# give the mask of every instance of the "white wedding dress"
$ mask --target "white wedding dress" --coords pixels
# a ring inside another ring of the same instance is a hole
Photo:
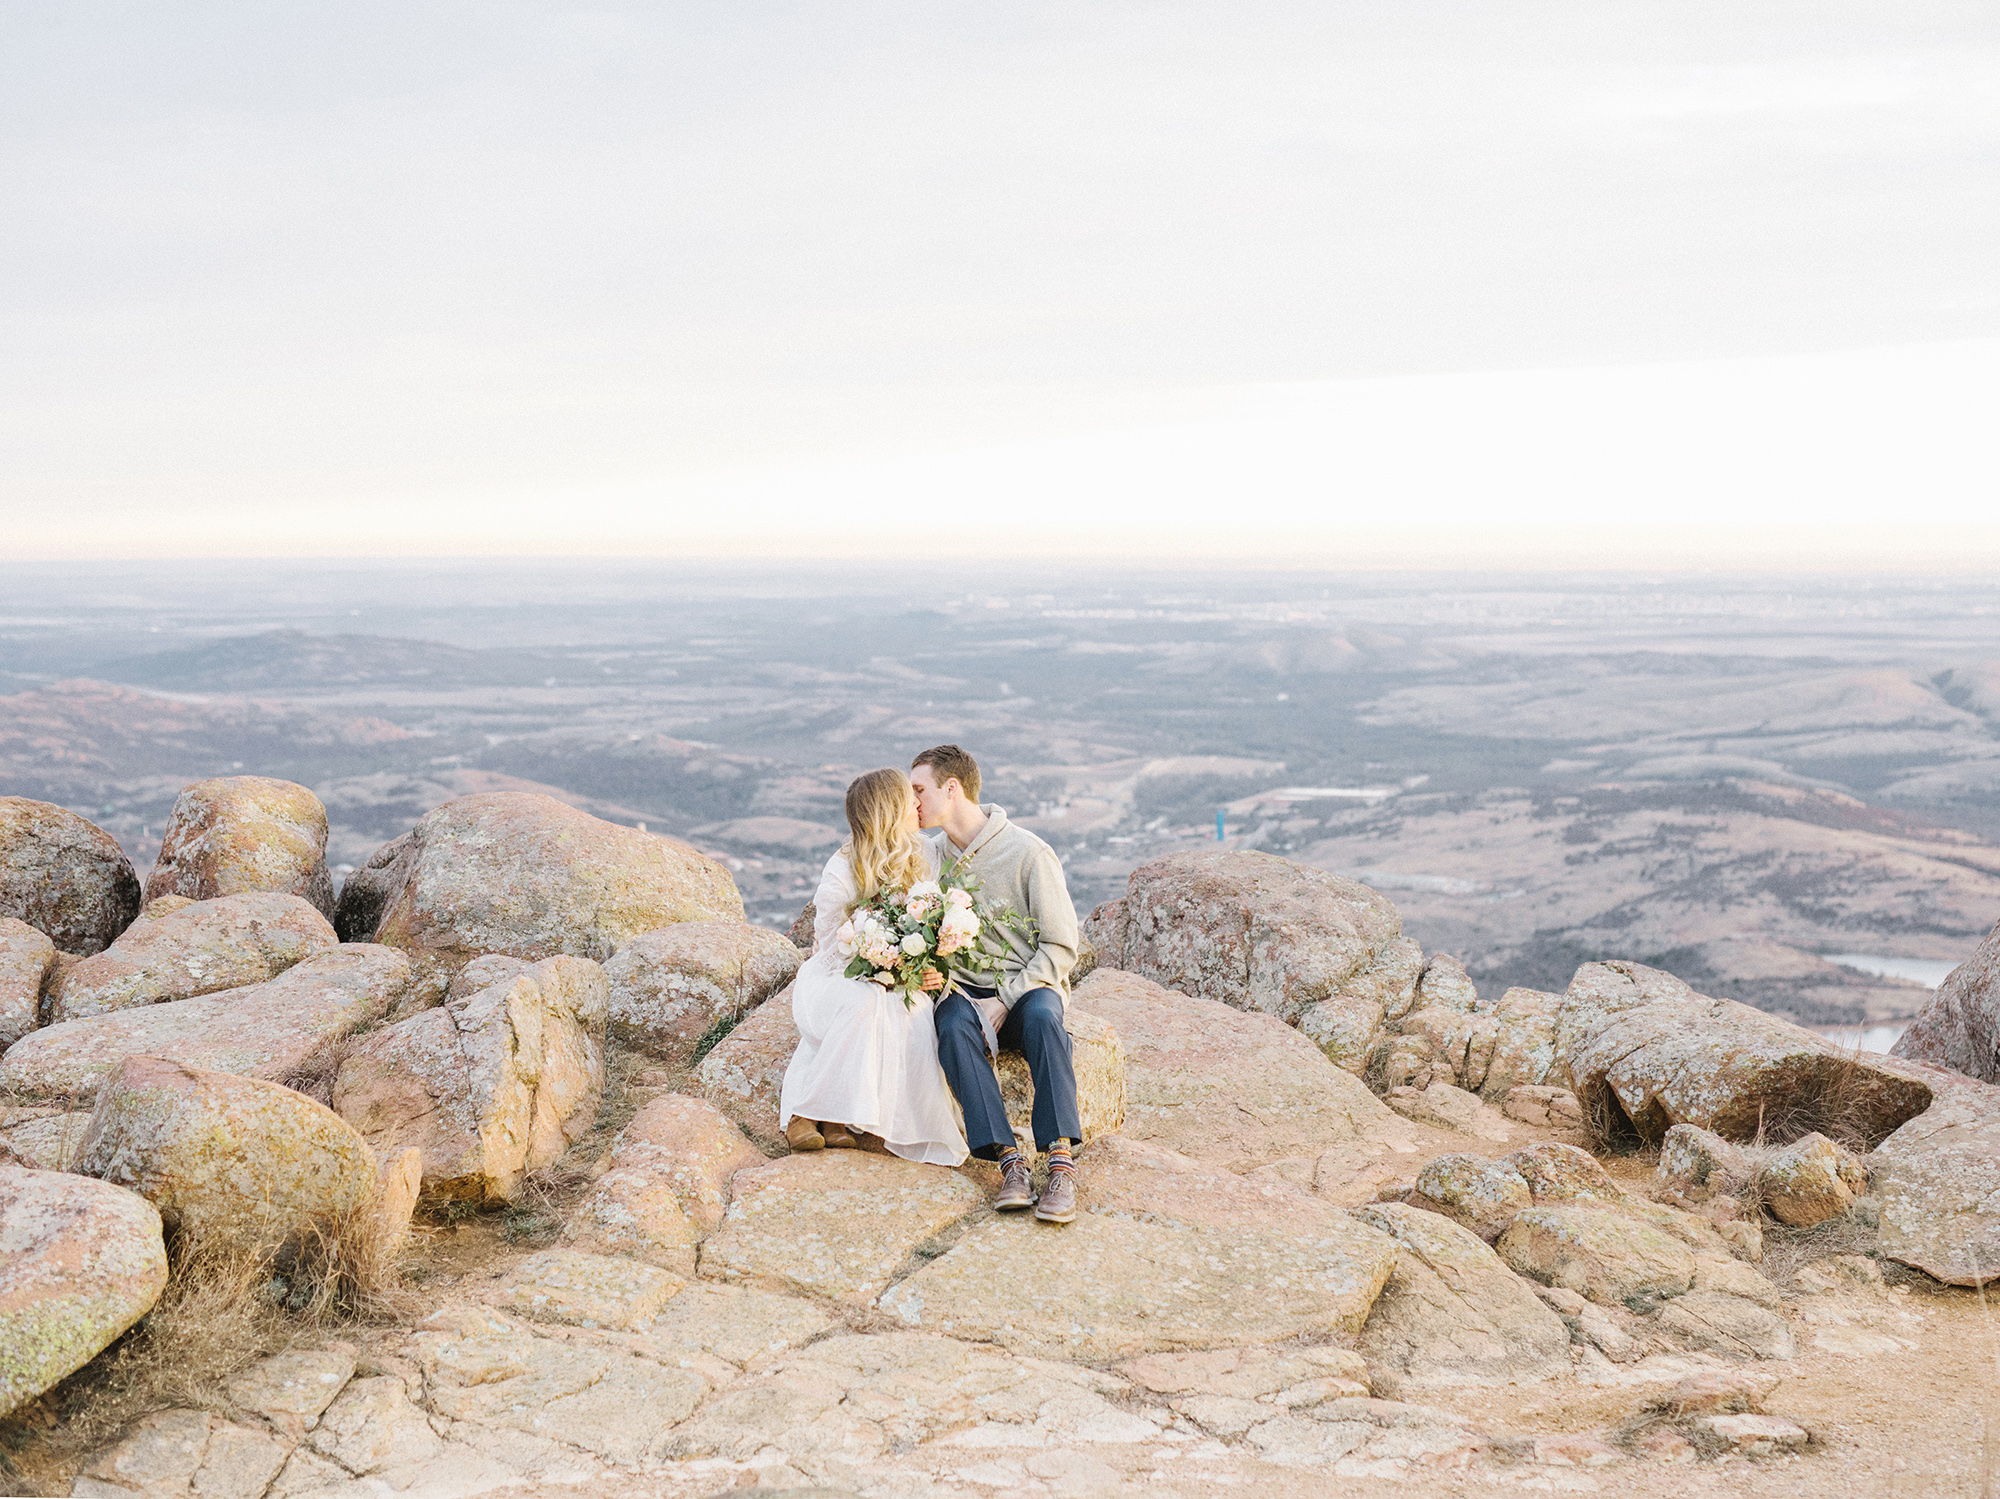
[[[958,1113],[938,1059],[933,1002],[923,996],[907,1008],[902,996],[865,981],[846,978],[833,941],[857,889],[847,854],[843,849],[828,861],[815,896],[815,953],[799,969],[793,984],[793,1014],[800,1040],[787,1068],[781,1090],[780,1129],[796,1115],[882,1136],[891,1152],[904,1159],[945,1166],[959,1166],[969,1155]],[[931,877],[936,877],[939,861],[936,847],[926,838]]]

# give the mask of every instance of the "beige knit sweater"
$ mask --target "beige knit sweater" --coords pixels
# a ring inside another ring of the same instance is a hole
[[[1042,838],[1012,823],[999,805],[981,804],[988,821],[967,849],[959,853],[947,838],[942,841],[946,862],[979,883],[977,900],[982,907],[1009,907],[1036,923],[1036,940],[996,923],[994,931],[1011,952],[1003,959],[999,998],[1009,1008],[1029,991],[1044,987],[1055,989],[1068,1002],[1068,979],[1077,959],[1079,924],[1058,856]]]

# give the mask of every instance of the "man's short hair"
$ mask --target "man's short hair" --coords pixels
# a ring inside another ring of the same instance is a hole
[[[917,755],[911,763],[911,770],[925,765],[932,769],[934,782],[941,788],[947,780],[956,779],[968,800],[978,806],[981,786],[980,771],[973,757],[957,745],[947,744],[928,749]]]

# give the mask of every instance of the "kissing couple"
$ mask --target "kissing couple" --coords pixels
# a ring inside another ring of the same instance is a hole
[[[979,803],[980,771],[972,756],[954,744],[917,754],[908,774],[892,768],[869,772],[852,782],[845,797],[850,839],[827,863],[815,896],[815,947],[793,982],[793,1013],[800,1039],[783,1079],[779,1120],[793,1151],[862,1147],[953,1168],[970,1154],[1000,1164],[1002,1179],[995,1205],[1001,1212],[1033,1209],[1042,1222],[1069,1223],[1076,1215],[1074,1148],[1081,1140],[1072,1047],[1063,1019],[1078,946],[1078,923],[1058,857],[1045,841],[1008,820],[1002,807]],[[975,888],[988,911],[1011,911],[1026,920],[984,922],[999,960],[985,983],[927,968],[917,1002],[868,978],[850,977],[837,937],[854,912],[883,896],[907,892],[944,874]],[[1038,1197],[1003,1104],[993,1061],[1004,1048],[1026,1056],[1034,1088],[1032,1123],[1036,1149],[1047,1157],[1046,1183]]]

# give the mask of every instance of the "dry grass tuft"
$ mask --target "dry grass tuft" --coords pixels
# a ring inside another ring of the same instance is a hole
[[[409,1320],[423,1310],[398,1273],[396,1249],[400,1236],[388,1233],[368,1208],[326,1224],[274,1253],[253,1253],[173,1236],[169,1244],[169,1280],[158,1302],[129,1333],[42,1398],[41,1409],[53,1418],[42,1442],[44,1461],[73,1462],[149,1412],[175,1407],[225,1409],[224,1383],[260,1358],[298,1346],[312,1346],[339,1327]]]

